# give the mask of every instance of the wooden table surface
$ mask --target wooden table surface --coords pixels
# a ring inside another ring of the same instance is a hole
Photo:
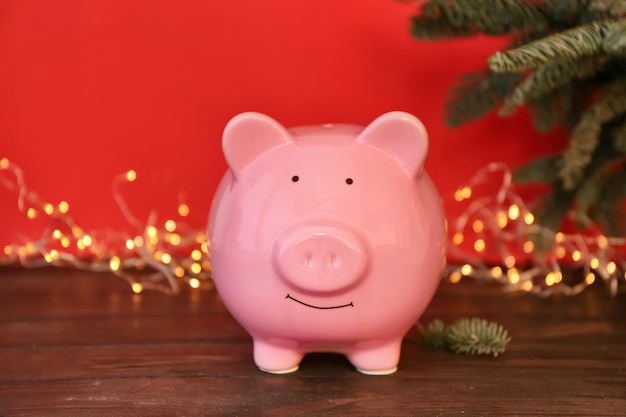
[[[296,374],[277,376],[258,371],[252,361],[251,339],[231,317],[214,291],[184,289],[180,295],[170,296],[154,292],[133,294],[126,283],[113,275],[58,269],[29,270],[0,268],[0,416],[448,416],[626,416],[626,306],[624,293],[612,299],[601,284],[573,297],[538,298],[529,294],[504,293],[499,286],[476,283],[443,284],[422,319],[423,323],[438,317],[449,323],[464,316],[479,316],[502,324],[512,337],[506,352],[497,358],[459,355],[425,349],[416,342],[417,332],[411,330],[404,342],[399,371],[392,376],[367,376],[357,373],[343,356],[332,354],[309,354]]]

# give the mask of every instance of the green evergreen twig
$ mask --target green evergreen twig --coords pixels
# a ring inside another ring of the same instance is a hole
[[[487,321],[479,318],[465,318],[459,320],[446,328],[444,324],[441,320],[433,320],[425,327],[419,324],[417,325],[421,335],[421,342],[426,346],[436,349],[444,348],[458,354],[481,355],[490,355],[497,356],[505,351],[505,347],[511,340],[506,330],[496,323]]]
[[[593,55],[602,50],[605,35],[615,22],[594,22],[561,32],[505,52],[497,52],[488,59],[489,68],[496,72],[518,72],[530,69],[534,69],[546,64],[557,62],[567,62],[587,56]]]

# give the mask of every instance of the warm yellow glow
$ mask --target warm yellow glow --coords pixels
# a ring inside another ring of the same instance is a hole
[[[555,234],[555,238],[556,242],[562,242],[564,239],[564,234],[562,232],[558,232]]]
[[[589,285],[593,284],[595,280],[595,275],[591,272],[587,274],[585,278],[585,282],[588,286]]]
[[[61,246],[65,248],[69,248],[70,244],[71,243],[69,238],[65,237],[64,236],[61,240]]]
[[[136,181],[137,175],[135,171],[131,169],[132,170],[127,171],[126,175],[126,179],[130,182]]]
[[[165,229],[169,232],[173,232],[175,231],[177,226],[175,221],[170,219],[165,222]]]
[[[134,246],[140,248],[138,247],[142,247],[144,243],[144,241],[143,237],[139,236],[136,236],[133,240]]]
[[[484,230],[484,225],[482,221],[481,220],[477,220],[473,222],[472,227],[473,231],[477,233],[479,233]]]
[[[135,244],[133,239],[127,239],[125,243],[126,248],[130,250],[134,249],[135,248]]]
[[[567,253],[566,249],[564,247],[560,246],[556,248],[555,254],[558,259],[561,259],[565,257]]]
[[[28,254],[32,254],[36,252],[36,248],[34,243],[30,242],[28,243],[27,243],[25,247],[27,255]]]
[[[199,244],[206,242],[207,238],[206,234],[203,232],[198,232],[196,235],[196,242]]]
[[[467,264],[466,264],[461,267],[461,273],[464,275],[469,275],[471,274],[473,269],[471,265]]]
[[[54,213],[54,207],[52,204],[48,203],[44,205],[44,210],[46,214],[51,215]]]
[[[556,282],[556,276],[554,272],[549,272],[545,278],[545,281],[546,285],[551,286],[555,284]]]
[[[507,276],[511,284],[516,284],[518,283],[520,279],[520,275],[516,268],[512,268],[507,271]]]
[[[479,239],[474,242],[474,248],[476,252],[481,252],[485,250],[485,241],[481,239]]]
[[[507,215],[503,212],[499,212],[496,216],[496,221],[497,225],[501,228],[505,228],[506,227],[508,223],[508,219]]]
[[[185,275],[185,269],[182,267],[179,266],[175,268],[174,273],[176,277],[181,278]]]
[[[161,262],[165,263],[163,264],[168,264],[170,263],[172,259],[171,255],[167,253],[163,253],[161,258]]]
[[[61,201],[58,206],[58,208],[60,212],[65,214],[66,213],[69,211],[69,204],[65,201]]]
[[[531,291],[533,289],[533,285],[531,281],[526,281],[522,283],[522,289],[526,291]]]
[[[208,260],[204,260],[202,263],[202,268],[207,271],[210,271],[211,267],[210,268],[210,264]]]
[[[121,263],[120,257],[114,256],[110,259],[109,265],[111,270],[115,271],[119,270]]]
[[[44,260],[48,263],[52,263],[53,260],[51,255],[49,254],[45,254],[44,256]]]
[[[77,238],[81,237],[83,235],[83,231],[80,227],[76,226],[73,226],[71,230],[74,237]]]
[[[83,250],[87,247],[82,239],[76,241],[76,245],[78,249]]]
[[[203,256],[201,251],[199,250],[193,250],[191,254],[191,257],[195,260],[200,260],[202,257]]]
[[[519,218],[520,214],[520,209],[518,205],[513,204],[509,207],[508,214],[509,218],[513,220],[515,220]]]
[[[467,186],[461,189],[460,189],[455,192],[455,199],[460,202],[461,201],[470,198],[472,193],[471,188]]]
[[[204,241],[206,242],[202,242],[201,247],[202,252],[207,253],[208,253],[208,242]]]
[[[451,283],[457,283],[461,280],[462,276],[462,274],[461,273],[457,271],[452,271],[454,272],[450,273],[449,280]]]
[[[530,225],[534,223],[534,215],[531,213],[526,213],[524,216],[524,220],[525,224]]]
[[[155,235],[153,236],[149,236],[148,241],[150,245],[155,246],[159,241],[158,237]]]
[[[178,214],[183,217],[185,217],[189,215],[190,210],[188,205],[183,203],[178,206]]]
[[[525,241],[523,245],[523,251],[526,253],[532,253],[534,249],[534,243],[531,241]]]
[[[4,250],[3,251],[5,255],[9,256],[13,254],[14,252],[13,247],[9,245],[5,245],[7,246],[4,246]]]
[[[608,246],[608,239],[603,235],[599,235],[597,238],[597,243],[599,248],[602,249],[606,249]]]
[[[599,259],[597,258],[592,258],[590,262],[590,267],[594,269],[597,269],[599,266]]]
[[[516,258],[513,255],[509,255],[505,257],[504,262],[504,263],[507,268],[511,268],[515,266],[516,262]]]
[[[54,261],[55,260],[58,259],[59,255],[57,250],[53,249],[50,251],[50,255]]]
[[[582,256],[581,252],[578,250],[576,250],[572,252],[571,256],[573,261],[580,261],[580,260]]]
[[[490,273],[494,278],[498,278],[501,277],[503,272],[501,267],[497,266],[496,266],[492,268],[491,267]]]
[[[464,238],[463,234],[461,233],[457,233],[453,236],[452,240],[453,244],[458,245],[459,245],[463,242]]]
[[[3,169],[8,169],[9,165],[9,160],[6,158],[2,158],[0,161],[0,168]]]
[[[190,268],[190,269],[193,273],[198,274],[202,271],[202,266],[198,263],[193,263]]]
[[[60,239],[62,235],[61,231],[59,229],[55,229],[52,234],[52,236],[56,239]]]
[[[33,208],[29,208],[27,211],[27,217],[30,219],[34,219],[36,217],[37,213],[35,209]]]
[[[169,235],[168,238],[169,243],[175,246],[179,245],[181,243],[181,239],[180,235],[176,234],[177,233],[173,233]]]
[[[195,289],[200,287],[200,281],[196,278],[191,278],[189,281],[189,285],[190,287]]]
[[[85,246],[90,246],[93,242],[91,236],[86,234],[82,238],[82,240]]]
[[[138,294],[142,292],[143,288],[142,284],[140,283],[134,282],[131,287],[133,292]]]
[[[156,237],[158,232],[156,227],[154,226],[149,226],[146,231],[146,232],[149,237]]]
[[[616,270],[617,268],[615,262],[612,261],[607,264],[606,269],[609,274],[613,274]]]

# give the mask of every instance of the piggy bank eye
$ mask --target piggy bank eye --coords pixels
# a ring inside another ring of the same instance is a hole
[[[352,182],[354,182],[352,178],[348,178],[345,180],[346,184],[350,185],[354,183]]]
[[[299,181],[299,177],[296,175],[295,175],[291,178],[292,182],[297,182]]]

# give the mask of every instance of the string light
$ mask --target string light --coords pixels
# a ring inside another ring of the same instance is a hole
[[[481,169],[463,186],[454,193],[455,204],[465,204],[461,214],[450,226],[451,237],[450,258],[459,263],[447,265],[447,275],[450,282],[458,282],[463,275],[474,279],[495,280],[504,284],[507,290],[528,292],[542,296],[560,293],[573,296],[591,285],[600,277],[607,285],[612,296],[617,293],[618,284],[626,282],[626,239],[608,237],[591,229],[585,233],[566,233],[562,231],[552,231],[535,224],[535,216],[519,195],[514,192],[512,184],[512,175],[508,166],[502,163],[492,163]],[[563,267],[580,271],[578,280],[564,279]],[[535,238],[547,244],[547,251],[542,253],[537,248]],[[497,190],[493,192],[494,182]]]
[[[47,218],[50,225],[38,240],[5,245],[0,256],[0,266],[17,263],[29,267],[48,265],[70,267],[98,272],[109,271],[124,279],[130,284],[132,291],[138,294],[146,289],[157,290],[169,293],[178,293],[181,282],[185,282],[192,288],[212,288],[209,261],[202,261],[208,251],[206,233],[188,226],[174,219],[166,219],[163,230],[157,227],[156,213],[152,211],[146,224],[139,222],[129,209],[119,188],[124,184],[134,182],[137,178],[137,172],[130,169],[113,180],[113,196],[126,220],[138,230],[134,236],[123,232],[99,231],[85,232],[70,214],[70,204],[64,200],[56,204],[44,201],[26,185],[21,169],[7,158],[1,158],[0,163],[0,183],[17,195],[18,208],[28,219]],[[177,211],[182,218],[189,214],[189,207],[182,203],[177,205]]]
[[[558,293],[572,295],[580,292],[601,278],[615,296],[619,284],[626,282],[626,240],[606,236],[600,233],[574,234],[548,230],[536,224],[532,211],[513,190],[511,172],[505,164],[492,163],[482,169],[454,193],[455,203],[467,205],[459,217],[451,224],[450,256],[459,263],[447,265],[447,276],[450,282],[457,283],[464,277],[494,280],[503,284],[506,290],[523,291],[543,296]],[[56,204],[44,201],[26,185],[21,168],[4,157],[0,162],[0,183],[17,194],[18,209],[29,219],[48,218],[50,225],[39,240],[5,245],[0,256],[0,264],[19,263],[26,266],[55,265],[95,271],[110,271],[127,281],[135,294],[150,289],[173,293],[178,292],[182,281],[192,288],[211,288],[210,265],[206,257],[208,246],[206,233],[183,224],[190,211],[188,204],[178,203],[176,207],[180,219],[168,219],[158,224],[154,210],[145,223],[139,222],[127,205],[120,190],[122,184],[135,182],[138,176],[135,170],[129,170],[115,178],[113,184],[113,197],[125,218],[138,232],[134,235],[99,231],[85,232],[69,214],[70,206],[66,200]],[[582,281],[572,283],[564,279],[559,261],[584,271]],[[553,243],[543,255],[537,251],[532,235]],[[495,180],[499,183],[498,191],[481,193],[480,187]],[[494,266],[494,254],[499,260],[500,265]]]

